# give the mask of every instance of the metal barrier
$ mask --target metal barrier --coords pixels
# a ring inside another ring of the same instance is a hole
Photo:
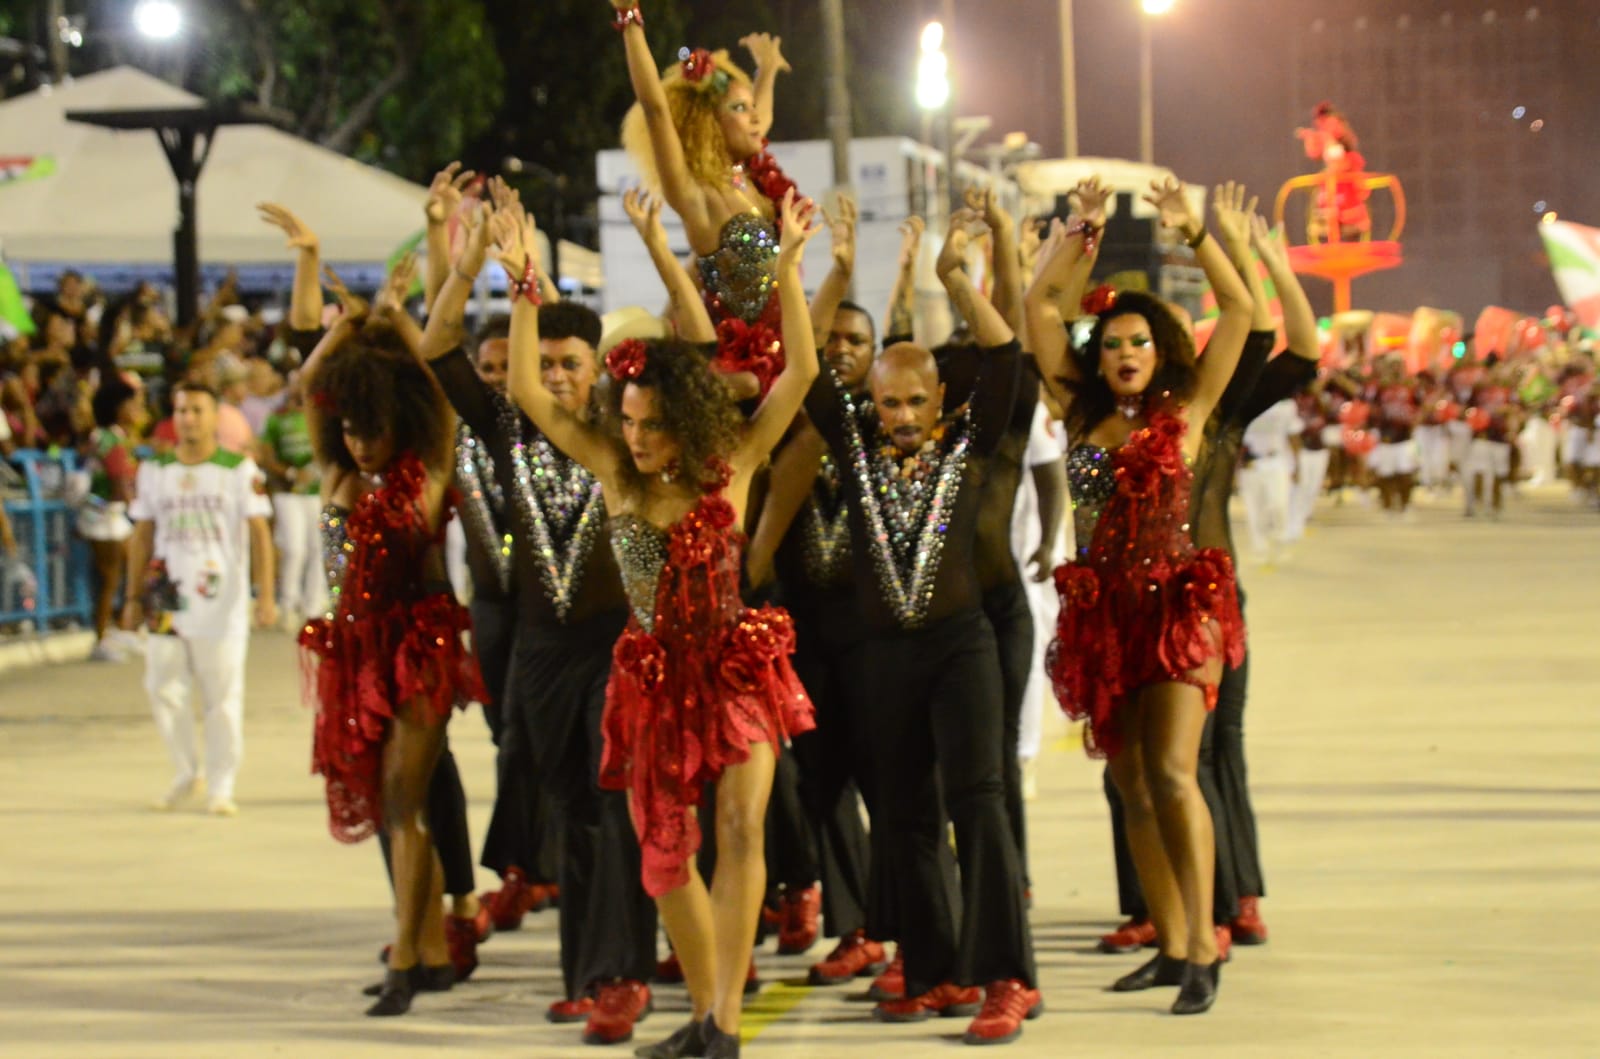
[[[0,557],[0,626],[30,623],[36,632],[72,622],[88,624],[92,608],[89,545],[76,533],[74,509],[61,497],[68,478],[77,468],[76,453],[68,452],[56,455],[35,450],[19,450],[10,459],[22,475],[27,491],[25,498],[8,497],[3,502],[19,546],[16,557]]]

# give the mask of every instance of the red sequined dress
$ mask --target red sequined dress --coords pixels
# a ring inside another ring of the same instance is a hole
[[[1070,717],[1089,721],[1088,747],[1092,756],[1115,756],[1120,750],[1119,712],[1138,689],[1155,683],[1182,682],[1204,689],[1207,709],[1214,708],[1223,662],[1237,667],[1245,656],[1245,628],[1238,606],[1233,563],[1224,548],[1196,549],[1187,523],[1193,475],[1183,458],[1184,421],[1162,410],[1115,451],[1080,443],[1069,453],[1068,464],[1079,556],[1054,572],[1060,603],[1056,634],[1048,650],[1047,667],[1059,702]]]
[[[753,745],[770,741],[776,751],[789,737],[814,728],[813,707],[789,660],[795,645],[792,619],[781,607],[746,608],[739,594],[743,536],[734,526],[734,511],[720,491],[707,493],[687,515],[665,530],[631,514],[610,518],[612,541],[632,614],[615,647],[602,729],[605,743],[599,775],[602,788],[629,790],[641,849],[643,886],[655,898],[688,882],[688,861],[700,847],[700,833],[693,811],[705,783],[719,777],[725,767],[747,761]]]
[[[329,504],[322,516],[324,551],[332,599],[328,615],[308,621],[299,636],[307,699],[316,708],[312,771],[325,777],[331,834],[341,842],[358,842],[382,829],[381,760],[383,743],[397,707],[412,702],[433,718],[447,717],[451,709],[487,698],[475,659],[461,635],[470,629],[470,615],[457,601],[447,581],[424,581],[430,560],[437,564],[446,518],[435,531],[428,526],[421,500],[428,476],[418,457],[408,453],[394,460],[380,487],[361,498],[352,512]]]

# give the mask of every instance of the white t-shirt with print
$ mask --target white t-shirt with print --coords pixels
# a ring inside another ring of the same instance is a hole
[[[162,613],[170,616],[170,632],[189,639],[225,639],[249,633],[251,596],[249,518],[270,517],[272,511],[263,474],[251,458],[219,448],[208,460],[197,464],[184,464],[170,453],[141,463],[129,516],[136,521],[152,521],[156,525],[152,564],[164,567],[166,582],[165,605],[146,600],[147,621],[155,631],[167,631],[159,620]]]

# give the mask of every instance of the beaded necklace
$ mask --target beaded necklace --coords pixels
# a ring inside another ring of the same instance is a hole
[[[848,506],[840,501],[841,478],[838,466],[831,456],[824,454],[816,484],[804,510],[801,528],[802,538],[802,554],[807,572],[815,584],[822,585],[838,582],[844,575],[851,556],[848,513]]]
[[[535,431],[531,440],[525,435],[521,413],[509,402],[497,396],[500,427],[510,443],[515,510],[532,546],[544,586],[559,617],[565,618],[571,606],[582,567],[605,520],[602,487],[592,475],[554,448],[543,435]]]
[[[463,520],[463,525],[474,532],[485,555],[491,558],[501,593],[510,591],[511,536],[500,533],[499,526],[504,514],[504,495],[496,476],[493,458],[487,447],[465,422],[459,422],[457,431],[456,466],[457,487],[462,496],[461,505],[472,516]]]
[[[936,577],[970,448],[970,409],[956,421],[956,439],[942,455],[935,440],[908,461],[891,447],[871,453],[865,444],[853,400],[843,387],[837,387],[846,410],[845,422],[852,465],[873,550],[873,563],[888,603],[904,627],[916,628],[925,622],[931,605]]]

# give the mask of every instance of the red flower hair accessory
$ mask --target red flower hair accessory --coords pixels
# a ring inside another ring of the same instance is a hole
[[[712,88],[719,94],[726,92],[729,84],[729,74],[718,68],[713,54],[705,48],[691,48],[683,47],[678,53],[684,79],[692,84],[699,84],[710,76]]]
[[[619,381],[632,381],[640,377],[647,366],[647,348],[644,342],[638,339],[628,339],[615,346],[607,355],[605,361],[607,370],[611,376]]]
[[[1099,316],[1109,311],[1116,306],[1118,295],[1117,290],[1109,285],[1102,284],[1088,293],[1082,300],[1082,310],[1089,314]]]

